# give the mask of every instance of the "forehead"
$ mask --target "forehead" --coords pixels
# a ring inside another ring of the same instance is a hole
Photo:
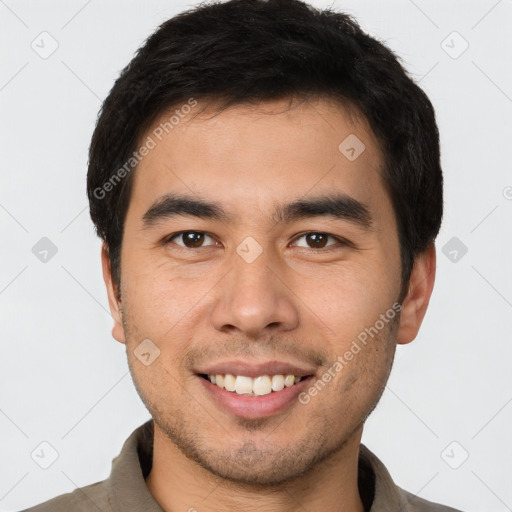
[[[130,210],[139,210],[139,215],[159,198],[170,193],[178,193],[213,199],[225,205],[225,209],[236,219],[249,212],[269,215],[275,212],[276,203],[311,195],[316,196],[337,192],[369,204],[385,203],[387,199],[381,175],[384,163],[380,147],[366,120],[353,109],[348,109],[337,102],[325,100],[307,101],[292,106],[290,100],[276,100],[253,105],[236,105],[220,112],[212,105],[198,104],[194,107],[181,110],[179,106],[161,115],[140,140],[141,145],[150,140],[152,148],[139,164],[135,172]]]

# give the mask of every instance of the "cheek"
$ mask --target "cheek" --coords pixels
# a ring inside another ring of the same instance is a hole
[[[348,266],[317,272],[315,276],[304,277],[296,282],[299,297],[304,297],[304,303],[310,311],[314,312],[316,317],[329,328],[326,332],[327,337],[332,339],[334,348],[341,350],[360,333],[374,325],[376,321],[392,307],[398,295],[399,289],[398,275],[395,270],[389,269],[376,262],[366,262],[362,264]]]
[[[127,245],[123,253],[121,282],[123,302],[129,307],[132,325],[136,325],[140,332],[147,332],[148,337],[154,336],[157,340],[183,317],[192,306],[193,296],[192,289],[179,275],[179,270],[173,271],[167,268],[149,255],[132,249]]]
[[[339,378],[336,385],[336,394],[344,403],[349,396],[346,413],[350,416],[351,409],[364,412],[371,408],[379,399],[387,381],[394,357],[396,344],[395,340],[397,324],[396,320],[391,320],[387,323],[381,320],[382,324],[374,322],[359,333],[351,338],[349,343],[339,345],[336,360],[340,364]]]
[[[124,274],[122,284],[125,324],[126,344],[133,362],[133,368],[139,380],[154,390],[165,389],[164,382],[172,378],[164,371],[172,368],[173,373],[179,372],[181,382],[189,376],[184,367],[192,341],[205,319],[207,314],[205,307],[208,292],[219,278],[211,273],[196,278],[183,277],[179,269],[170,268],[168,264],[156,264],[152,267],[148,264],[136,266],[133,258],[124,260],[129,271]],[[159,349],[159,356],[152,365],[145,368],[135,358],[133,351],[141,341],[149,338]],[[156,382],[157,377],[164,380]]]

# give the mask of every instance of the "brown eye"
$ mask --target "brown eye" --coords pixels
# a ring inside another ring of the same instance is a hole
[[[175,234],[171,237],[167,239],[167,244],[172,242],[178,245],[187,248],[199,248],[203,247],[203,244],[207,238],[214,239],[209,235],[200,231],[186,231]]]
[[[321,248],[325,247],[327,243],[328,235],[321,233],[312,233],[306,235],[306,239],[307,241],[312,247],[317,248]]]
[[[336,242],[341,242],[337,238],[332,235],[326,233],[318,232],[310,232],[302,235],[297,238],[296,240],[305,239],[307,245],[301,244],[296,244],[300,247],[303,247],[316,249],[320,249],[331,246],[336,244]],[[335,243],[328,243],[329,238],[333,239]]]

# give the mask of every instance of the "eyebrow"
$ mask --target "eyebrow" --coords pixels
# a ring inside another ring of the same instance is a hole
[[[317,216],[330,217],[339,220],[346,220],[369,230],[373,224],[373,219],[367,206],[355,199],[344,194],[331,194],[309,198],[303,198],[293,202],[285,204],[276,203],[272,219],[274,223],[290,223],[294,221]],[[227,212],[220,203],[186,195],[180,195],[170,193],[156,200],[143,216],[143,229],[151,228],[160,222],[179,216],[188,216],[211,220],[216,220],[226,223],[232,223],[235,217]]]

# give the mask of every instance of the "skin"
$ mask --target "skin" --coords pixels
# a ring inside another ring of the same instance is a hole
[[[155,421],[153,468],[145,483],[164,511],[196,509],[200,512],[232,510],[259,511],[325,510],[364,511],[357,487],[357,463],[364,422],[377,403],[387,382],[397,344],[413,341],[425,314],[434,283],[435,251],[433,244],[416,259],[402,313],[384,327],[306,406],[298,402],[265,419],[243,419],[218,408],[193,370],[195,366],[239,357],[248,361],[274,359],[315,365],[315,378],[320,378],[361,332],[375,323],[399,298],[401,273],[399,245],[395,215],[381,177],[383,159],[378,143],[364,119],[335,103],[323,99],[306,101],[291,109],[289,100],[229,108],[213,118],[214,104],[201,115],[185,117],[140,163],[134,175],[133,190],[124,228],[121,262],[121,300],[117,300],[106,246],[102,251],[103,272],[114,322],[113,337],[126,346],[129,365],[138,392]],[[365,204],[374,219],[370,230],[342,218],[312,217],[282,224],[271,221],[275,204],[335,192],[343,193]],[[232,223],[182,216],[162,221],[144,230],[142,216],[158,198],[170,191],[220,202],[235,217]],[[367,148],[356,160],[350,162],[337,147],[350,134],[356,134]],[[154,362],[146,367],[134,355],[135,348],[147,337],[161,350]],[[263,251],[253,263],[247,263],[235,250],[248,235],[257,240]],[[185,248],[182,236],[162,244],[169,235],[186,230],[210,233],[199,248]],[[304,232],[326,233],[349,240],[350,246],[329,238],[328,247],[313,247]]]

